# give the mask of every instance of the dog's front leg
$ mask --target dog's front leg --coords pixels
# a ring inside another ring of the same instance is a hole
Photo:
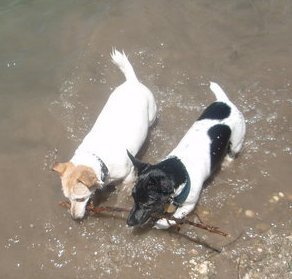
[[[133,186],[136,179],[136,171],[135,173],[134,167],[132,167],[128,175],[123,179],[122,183],[122,187],[123,191],[125,191],[128,196],[131,196]]]
[[[125,185],[129,185],[130,183],[130,185],[134,184],[134,183],[136,179],[136,174],[134,168],[135,167],[131,167],[131,168],[127,176],[124,178],[122,183]]]
[[[178,208],[173,215],[173,217],[177,219],[181,219],[185,217],[194,209],[195,205],[196,204],[188,204]]]

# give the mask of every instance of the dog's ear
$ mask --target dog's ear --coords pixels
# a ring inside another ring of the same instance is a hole
[[[82,170],[79,175],[78,180],[79,181],[83,184],[89,188],[93,187],[98,185],[98,180],[96,176],[92,171],[88,170]]]
[[[127,152],[128,156],[136,169],[137,169],[138,173],[139,174],[148,167],[151,165],[146,163],[145,163],[137,159],[127,150]]]
[[[68,163],[56,163],[52,166],[52,170],[57,172],[60,176],[62,176],[66,170],[66,169],[68,165]]]

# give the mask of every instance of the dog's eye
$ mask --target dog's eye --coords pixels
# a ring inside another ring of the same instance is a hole
[[[153,204],[155,203],[148,202],[146,203],[139,203],[139,207],[145,209],[143,210],[151,209]]]
[[[85,198],[77,198],[75,199],[74,200],[74,201],[79,202],[83,202],[87,199]]]
[[[157,202],[157,199],[151,196],[149,197],[148,198],[146,203],[144,203],[148,206],[151,206]]]

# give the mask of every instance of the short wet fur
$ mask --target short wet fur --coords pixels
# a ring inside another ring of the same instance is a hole
[[[217,101],[208,106],[177,146],[163,161],[153,165],[136,160],[129,152],[128,154],[134,165],[138,174],[138,178],[133,189],[132,194],[134,201],[134,205],[128,217],[127,222],[129,226],[141,226],[157,215],[165,214],[170,205],[175,205],[173,215],[176,218],[182,218],[194,209],[204,182],[219,168],[225,156],[232,158],[240,151],[243,143],[245,132],[245,122],[242,114],[228,98],[220,87],[215,83],[211,83],[210,87],[216,96]],[[168,221],[163,218],[156,221],[155,227],[161,229],[165,229],[174,224],[174,221]],[[178,205],[176,199],[180,200]],[[185,192],[186,188],[190,192]]]

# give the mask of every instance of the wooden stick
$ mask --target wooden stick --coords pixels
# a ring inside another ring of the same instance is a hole
[[[69,201],[60,201],[59,204],[60,206],[65,208],[70,209],[70,205],[71,206]]]
[[[160,216],[160,218],[164,218],[168,220],[171,220],[175,221],[178,225],[182,224],[186,224],[202,229],[209,231],[209,232],[218,234],[223,236],[226,237],[228,236],[228,234],[222,231],[217,227],[210,225],[202,223],[203,222],[198,223],[191,221],[186,218],[179,219],[172,216],[164,217],[165,216]]]
[[[104,207],[95,207],[91,204],[90,203],[87,207],[87,210],[90,215],[94,215],[103,212],[125,212],[129,213],[130,211],[129,209],[117,207],[106,206]]]
[[[156,214],[151,217],[159,219],[163,218],[169,221],[175,221],[177,225],[181,225],[186,224],[205,230],[209,232],[218,234],[225,237],[229,235],[228,234],[222,231],[217,227],[209,225],[202,223],[203,222],[198,223],[191,221],[186,218],[179,219],[172,216],[156,215]],[[91,203],[89,203],[86,208],[88,212],[91,216],[98,214],[102,212],[125,212],[129,213],[130,211],[129,209],[125,208],[108,206],[102,207],[96,207]],[[70,202],[68,201],[63,201],[59,203],[59,205],[66,208],[70,208]]]

